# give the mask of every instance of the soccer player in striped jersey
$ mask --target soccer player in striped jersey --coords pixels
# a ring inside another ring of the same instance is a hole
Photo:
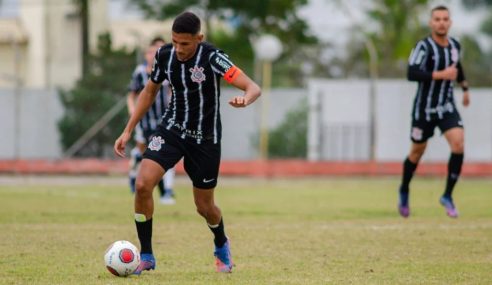
[[[463,106],[468,106],[470,102],[470,96],[468,90],[468,86],[460,59],[461,49],[459,42],[447,34],[451,25],[450,13],[446,6],[436,6],[431,12],[430,26],[431,32],[430,36],[418,42],[409,57],[408,80],[419,82],[412,112],[412,122],[411,137],[412,143],[410,152],[403,165],[402,182],[399,189],[399,201],[398,206],[400,215],[407,218],[410,214],[409,201],[409,184],[420,160],[426,148],[428,139],[434,135],[434,128],[438,127],[450,146],[451,152],[448,164],[447,180],[444,192],[440,199],[440,203],[445,207],[448,216],[454,218],[459,216],[452,197],[453,190],[461,171],[464,154],[464,133],[462,121],[455,104],[453,93],[455,82],[459,84],[463,92]]]
[[[133,194],[135,191],[135,184],[137,172],[142,159],[142,155],[145,150],[147,145],[161,120],[164,113],[169,103],[170,92],[168,83],[166,80],[161,86],[154,102],[147,112],[136,126],[134,139],[136,143],[136,147],[132,149],[131,153],[129,177],[130,187]],[[130,115],[134,112],[139,93],[144,87],[150,75],[152,68],[154,56],[159,47],[165,44],[164,39],[158,37],[153,39],[145,52],[145,59],[144,63],[138,65],[133,72],[129,88],[129,92],[127,102],[128,111]],[[174,168],[167,171],[163,178],[159,181],[158,186],[160,193],[160,200],[161,204],[171,205],[175,203],[174,194],[172,190],[175,172]]]
[[[254,102],[260,95],[261,91],[258,85],[236,66],[232,62],[224,52],[203,41],[203,36],[200,32],[200,20],[194,13],[184,12],[175,18],[172,28],[172,43],[161,47],[156,53],[152,72],[149,80],[140,94],[136,108],[122,134],[115,142],[114,149],[117,155],[124,156],[124,149],[135,126],[151,105],[163,81],[168,80],[172,90],[170,105],[165,114],[163,120],[144,154],[140,170],[137,177],[135,201],[135,220],[141,247],[141,264],[135,273],[139,274],[144,270],[150,270],[156,268],[151,244],[153,208],[152,190],[164,173],[183,158],[185,170],[192,181],[194,200],[198,212],[206,221],[214,236],[216,271],[221,272],[231,272],[233,264],[230,252],[230,243],[225,233],[221,210],[216,205],[214,199],[214,190],[217,184],[221,149],[221,124],[219,99],[221,78],[244,93],[230,99],[228,104],[235,108],[244,108]]]

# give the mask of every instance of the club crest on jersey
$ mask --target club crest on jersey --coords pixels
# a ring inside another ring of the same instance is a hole
[[[204,72],[204,68],[195,65],[194,67],[189,69],[189,70],[191,73],[191,79],[193,82],[200,83],[206,80],[206,78]]]
[[[165,140],[160,137],[162,136],[154,136],[148,146],[149,149],[153,151],[159,151],[164,143],[165,143]]]

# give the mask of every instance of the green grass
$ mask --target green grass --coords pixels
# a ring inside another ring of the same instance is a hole
[[[492,277],[492,181],[464,179],[458,184],[455,197],[461,216],[457,221],[446,217],[438,199],[444,184],[443,180],[417,178],[413,183],[411,198],[412,216],[405,220],[396,214],[396,178],[293,179],[289,180],[222,179],[216,195],[218,203],[223,210],[226,230],[232,241],[232,251],[236,266],[232,274],[218,274],[213,271],[212,236],[203,220],[196,214],[188,181],[179,178],[176,188],[178,204],[173,206],[156,205],[154,220],[154,249],[158,263],[157,271],[145,272],[140,277],[120,278],[114,277],[104,268],[103,255],[108,245],[115,240],[126,239],[138,245],[133,220],[133,203],[123,177],[119,183],[102,184],[89,178],[83,183],[52,183],[48,178],[39,183],[21,181],[0,185],[0,284],[297,284],[490,284]]]

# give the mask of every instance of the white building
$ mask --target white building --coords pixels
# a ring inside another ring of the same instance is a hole
[[[2,0],[0,6],[0,88],[15,88],[15,78],[20,78],[22,87],[32,89],[70,88],[81,77],[82,65],[82,39],[81,22],[75,1],[61,0]],[[97,46],[97,38],[101,33],[110,32],[115,47],[125,47],[145,46],[149,40],[157,35],[168,37],[170,33],[170,22],[146,21],[136,19],[110,20],[108,0],[89,0],[89,40],[90,48],[93,52]]]

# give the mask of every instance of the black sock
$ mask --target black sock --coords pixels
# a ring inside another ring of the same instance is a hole
[[[152,218],[144,222],[139,222],[135,221],[136,226],[139,240],[140,240],[141,248],[141,253],[152,253],[152,247],[151,243],[152,233]]]
[[[405,192],[408,193],[409,189],[409,185],[415,171],[417,167],[417,163],[414,163],[410,161],[407,156],[403,164],[403,172],[402,181],[400,189],[401,192]]]
[[[163,197],[166,193],[166,191],[164,187],[164,179],[161,179],[158,184],[159,192],[161,197]]]
[[[446,186],[444,194],[444,196],[450,198],[452,194],[455,185],[458,180],[460,175],[463,162],[464,154],[461,154],[451,153],[448,164],[448,173]]]
[[[214,226],[209,224],[208,226],[213,233],[214,235],[214,242],[215,246],[219,247],[219,248],[223,246],[227,240],[224,229],[223,219],[221,217],[219,224]]]

